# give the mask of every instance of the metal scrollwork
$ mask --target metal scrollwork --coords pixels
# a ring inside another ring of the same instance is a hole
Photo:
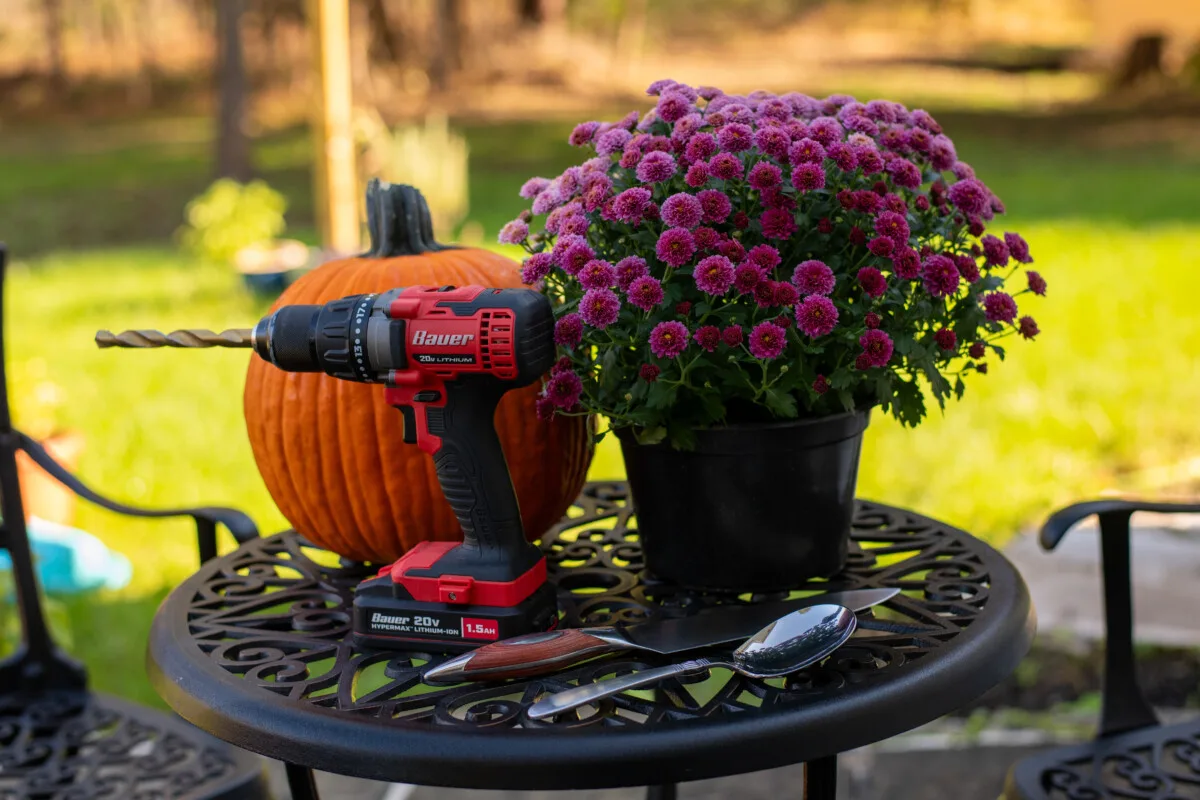
[[[652,692],[630,692],[548,722],[534,723],[523,712],[542,693],[667,661],[644,653],[598,659],[548,677],[500,685],[467,685],[438,689],[421,684],[422,670],[446,658],[436,653],[356,651],[347,640],[354,587],[370,569],[325,558],[294,532],[256,540],[207,565],[188,600],[186,624],[199,653],[237,679],[296,701],[386,720],[395,725],[469,728],[523,728],[638,727],[723,715],[769,713],[818,691],[847,691],[909,671],[935,659],[986,610],[991,582],[987,565],[972,538],[925,518],[882,505],[859,503],[852,536],[852,550],[846,570],[828,581],[810,581],[796,591],[897,587],[904,592],[863,619],[856,637],[831,660],[785,679],[755,680],[720,671],[667,682]],[[753,597],[684,591],[645,574],[634,511],[623,483],[588,483],[570,514],[541,540],[551,580],[557,585],[563,626],[608,625],[692,614],[707,607],[786,597],[786,593]]]
[[[137,710],[105,707],[103,700],[83,692],[63,691],[34,695],[0,695],[0,800],[89,800],[138,798],[159,799],[189,796],[220,785],[234,774],[238,767],[226,754],[154,724],[161,716],[148,710],[139,718]]]
[[[1040,758],[1036,772],[1042,787],[1053,800],[1170,800],[1200,796],[1200,720],[1165,728],[1155,727],[1142,729],[1095,744],[1068,748],[1061,756],[1058,751],[1051,751]]]

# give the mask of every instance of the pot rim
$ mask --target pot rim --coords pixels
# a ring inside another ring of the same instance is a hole
[[[697,439],[696,453],[737,455],[746,453],[751,443],[747,437],[753,435],[756,441],[763,437],[775,446],[767,446],[765,450],[789,450],[796,446],[814,447],[828,445],[861,435],[869,424],[872,405],[851,411],[819,417],[780,421],[739,423],[718,427],[693,430]],[[675,449],[668,440],[647,446],[638,443],[632,433],[632,425],[612,430],[623,446]],[[775,436],[771,434],[792,434],[792,436]],[[798,443],[797,438],[807,440]]]

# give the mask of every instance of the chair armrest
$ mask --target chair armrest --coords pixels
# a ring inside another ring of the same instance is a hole
[[[80,497],[108,510],[124,515],[147,518],[191,517],[196,525],[201,564],[217,555],[216,526],[220,524],[225,526],[239,543],[245,543],[259,536],[257,527],[249,516],[238,510],[220,507],[205,507],[181,509],[144,509],[131,506],[106,498],[88,487],[55,460],[42,445],[23,433],[14,430],[18,447],[27,453],[34,462],[60,483]]]
[[[1094,515],[1128,515],[1140,511],[1159,513],[1200,513],[1200,504],[1151,502],[1134,499],[1127,500],[1115,498],[1082,502],[1068,506],[1053,513],[1042,526],[1039,539],[1042,547],[1047,550],[1053,550],[1065,536],[1069,529],[1087,517]]]

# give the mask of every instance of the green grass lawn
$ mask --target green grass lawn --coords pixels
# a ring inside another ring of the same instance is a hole
[[[962,117],[945,121],[962,154],[998,192],[1014,215],[1003,227],[1025,233],[1050,288],[1048,297],[1027,306],[1045,332],[1033,343],[1013,343],[1008,361],[970,382],[965,400],[911,432],[877,414],[867,434],[860,494],[937,515],[997,542],[1036,522],[1057,503],[1114,488],[1149,488],[1145,470],[1181,462],[1199,454],[1200,318],[1193,309],[1200,290],[1200,205],[1193,200],[1200,160],[1147,146],[1130,151],[1090,148],[1085,138],[1055,134],[1047,122]],[[7,292],[8,360],[17,424],[40,432],[54,426],[84,431],[88,440],[79,471],[84,480],[124,501],[149,506],[224,504],[246,509],[266,531],[285,525],[255,471],[240,414],[246,351],[100,351],[91,342],[97,328],[246,326],[264,311],[229,271],[191,261],[168,244],[184,201],[207,183],[207,141],[195,123],[181,122],[51,145],[33,135],[0,146],[0,237],[8,237],[17,261]],[[63,602],[58,618],[75,651],[87,660],[98,688],[157,703],[142,673],[141,658],[150,618],[165,592],[195,568],[195,542],[188,522],[135,522],[81,506],[76,522],[133,559],[136,571],[130,588]],[[515,189],[531,174],[553,174],[575,155],[563,142],[568,124],[468,127],[472,153],[471,215],[491,237],[522,206]],[[292,130],[264,138],[257,150],[265,175],[293,200],[289,220],[303,234],[311,225],[304,134]],[[623,469],[614,443],[605,442],[592,469],[597,477],[617,477]]]

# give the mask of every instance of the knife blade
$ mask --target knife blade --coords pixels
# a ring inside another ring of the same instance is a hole
[[[688,617],[665,620],[654,620],[615,627],[564,629],[528,634],[488,644],[438,665],[424,673],[424,682],[433,685],[527,677],[555,671],[603,654],[628,650],[641,650],[666,655],[709,646],[739,642],[751,636],[768,623],[792,611],[819,604],[838,604],[859,612],[897,596],[900,590],[888,588],[829,592],[792,600],[719,607]]]

